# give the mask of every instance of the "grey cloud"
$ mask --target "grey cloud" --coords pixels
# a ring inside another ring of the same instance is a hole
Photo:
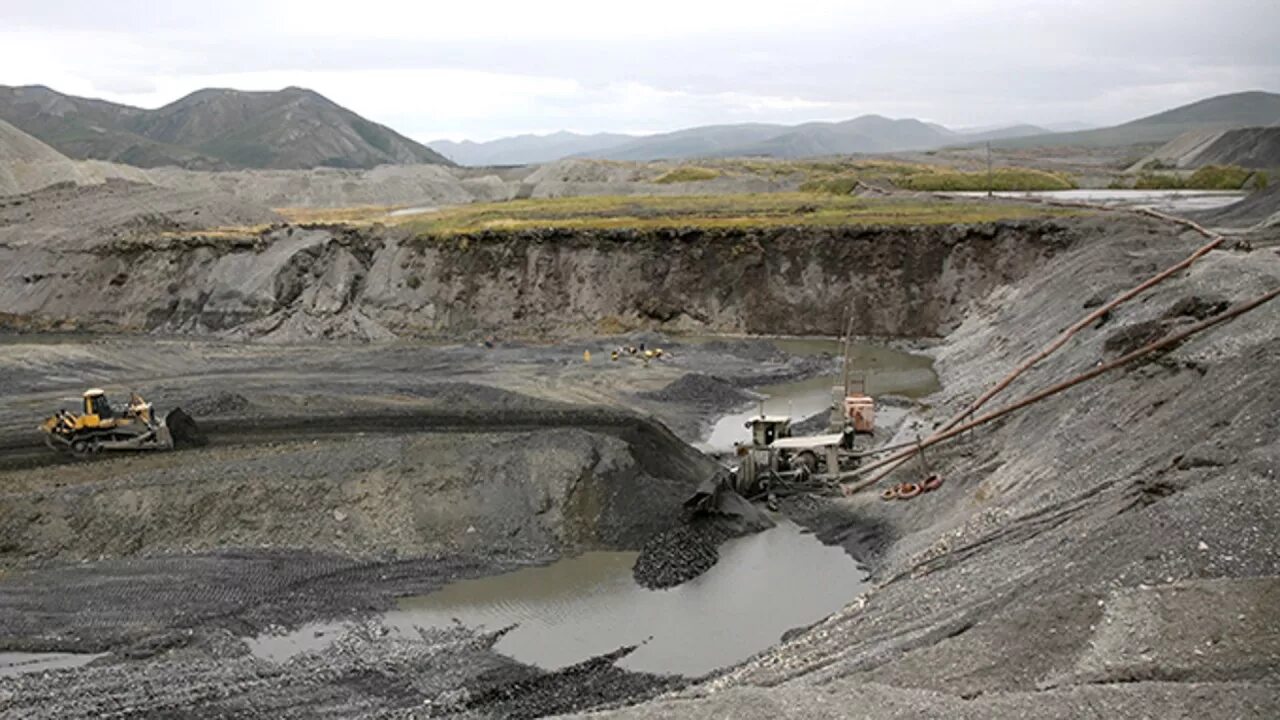
[[[548,42],[535,36],[463,41],[438,32],[432,40],[294,36],[289,29],[255,21],[254,3],[194,5],[135,2],[92,4],[56,1],[18,4],[6,10],[7,20],[35,32],[64,29],[113,31],[127,34],[137,43],[162,50],[163,63],[134,58],[124,62],[137,81],[120,78],[121,68],[113,67],[109,86],[123,92],[148,87],[150,75],[292,71],[445,68],[573,79],[587,88],[580,103],[550,97],[517,123],[539,128],[569,125],[608,129],[622,120],[592,108],[592,89],[627,81],[706,98],[688,100],[685,116],[716,116],[715,98],[724,93],[771,96],[900,113],[908,111],[945,122],[1076,119],[1111,122],[1162,109],[1161,102],[1186,102],[1185,92],[1220,93],[1253,88],[1280,89],[1280,58],[1273,35],[1280,22],[1280,3],[1239,0],[1149,0],[1122,3],[1099,0],[1069,3],[970,2],[949,6],[909,2],[888,22],[850,12],[803,30],[728,32],[707,28],[662,38],[618,36],[607,24],[583,29],[569,41]],[[642,121],[675,127],[676,118],[652,117]],[[771,120],[806,119],[780,109]],[[91,59],[84,59],[84,74],[92,75]],[[428,126],[429,116],[411,124]]]

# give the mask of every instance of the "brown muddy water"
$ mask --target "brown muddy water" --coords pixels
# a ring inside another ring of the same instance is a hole
[[[707,453],[724,453],[732,450],[734,443],[745,442],[749,439],[745,424],[763,410],[769,415],[788,415],[798,422],[832,408],[833,388],[843,382],[840,376],[832,374],[801,380],[757,387],[755,391],[763,396],[761,401],[738,411],[721,416],[694,445]],[[891,394],[909,397],[921,397],[937,391],[940,386],[930,358],[874,344],[859,342],[850,345],[851,373],[864,379],[866,392],[874,396]],[[814,355],[824,353],[839,356],[843,351],[841,341],[828,338],[776,338],[771,341],[785,352],[800,355]],[[895,413],[888,409],[882,409],[880,413],[884,422],[893,422]]]
[[[786,631],[816,623],[852,601],[868,588],[866,572],[839,547],[828,547],[792,522],[780,518],[772,530],[726,542],[720,549],[721,561],[700,577],[670,590],[647,590],[634,583],[631,570],[635,552],[592,552],[547,565],[486,578],[456,582],[428,595],[402,599],[398,609],[384,615],[383,622],[395,632],[410,635],[418,628],[444,628],[458,624],[491,632],[514,625],[495,645],[495,650],[518,661],[547,669],[558,669],[625,646],[638,647],[615,664],[629,670],[671,675],[698,676],[742,661],[779,642]],[[301,652],[321,649],[341,634],[341,626],[309,625],[286,635],[263,635],[249,643],[257,656],[281,662]]]
[[[461,626],[489,632],[510,628],[497,642],[494,650],[521,662],[553,671],[630,645],[636,649],[616,662],[619,667],[639,672],[696,677],[740,662],[778,643],[787,631],[815,624],[854,600],[868,588],[867,573],[842,548],[825,546],[801,527],[780,516],[774,529],[725,542],[719,549],[720,559],[708,572],[674,589],[650,590],[637,585],[632,576],[635,552],[590,552],[547,565],[484,578],[456,582],[428,595],[405,598],[380,620],[394,633],[414,637],[418,630]],[[854,371],[865,377],[866,391],[874,395],[894,394],[918,397],[938,390],[930,358],[867,343],[855,343],[850,350]],[[767,413],[787,413],[799,421],[831,407],[836,374],[759,387]],[[254,654],[280,663],[303,652],[322,650],[343,634],[343,623],[311,624],[286,634],[267,634],[249,641]],[[744,422],[759,411],[758,403],[717,419],[699,446],[706,451],[722,451],[745,439]],[[840,356],[841,342],[828,338],[770,338],[781,349],[792,354]],[[693,342],[730,339],[728,337],[681,338]]]

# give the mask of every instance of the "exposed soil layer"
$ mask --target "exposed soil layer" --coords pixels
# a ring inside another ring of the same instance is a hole
[[[0,305],[7,325],[20,328],[77,328],[256,337],[293,341],[333,338],[384,340],[396,337],[478,337],[489,334],[562,337],[641,327],[678,331],[837,335],[848,313],[860,335],[922,336],[943,334],[962,318],[965,303],[1027,274],[1051,256],[1102,230],[1097,220],[1066,219],[957,226],[733,229],[490,231],[453,238],[415,237],[397,229],[275,225],[258,233],[222,234],[201,230],[220,223],[180,212],[119,216],[136,198],[99,217],[100,194],[115,192],[112,184],[55,200],[48,192],[27,196],[19,207],[0,207]],[[173,191],[127,191],[169,197]],[[136,232],[140,221],[150,233]]]

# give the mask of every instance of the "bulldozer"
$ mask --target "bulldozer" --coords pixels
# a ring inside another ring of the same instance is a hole
[[[105,451],[128,450],[170,450],[181,444],[203,444],[203,439],[193,418],[178,407],[163,418],[157,417],[151,404],[147,402],[136,392],[131,393],[128,403],[120,412],[113,409],[103,389],[93,388],[84,392],[82,413],[76,414],[63,408],[40,424],[46,443],[52,449],[81,456],[88,456]]]

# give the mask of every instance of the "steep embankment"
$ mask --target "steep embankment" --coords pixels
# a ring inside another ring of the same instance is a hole
[[[840,333],[844,312],[852,311],[856,333],[918,337],[943,333],[959,320],[966,302],[1021,277],[1070,244],[1101,229],[1097,221],[1069,219],[958,226],[492,232],[446,238],[412,236],[391,230],[320,227],[276,227],[251,236],[231,237],[174,229],[167,234],[101,228],[80,244],[69,234],[33,243],[16,228],[0,228],[0,302],[14,323],[38,328],[72,323],[79,327],[295,339],[321,337],[377,339],[400,335],[453,337],[495,332],[532,335],[588,333],[632,327],[762,333]]]
[[[1280,168],[1280,127],[1254,127],[1226,130],[1202,130],[1183,133],[1133,165],[1131,170],[1171,167],[1182,169],[1192,169],[1212,165],[1233,165],[1253,169],[1264,169]]]

